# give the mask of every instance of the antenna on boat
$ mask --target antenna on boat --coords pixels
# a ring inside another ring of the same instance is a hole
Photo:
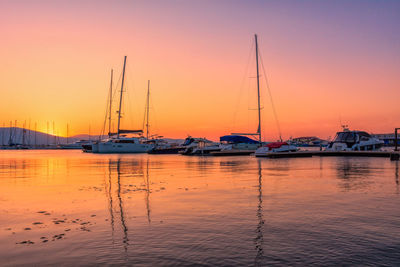
[[[257,132],[259,137],[259,141],[260,145],[262,143],[261,128],[261,123],[260,100],[260,96],[259,77],[259,64],[258,59],[259,61],[258,52],[258,45],[257,34],[255,34],[255,48],[256,60],[257,78],[257,87],[258,105],[258,127]]]
[[[118,114],[118,123],[117,138],[119,139],[120,130],[120,126],[121,112],[122,104],[123,90],[125,74],[126,60],[127,56],[125,56],[124,59],[123,70],[121,86],[120,99]]]
[[[110,93],[109,91],[110,96],[109,109],[109,126],[108,135],[110,138],[111,134],[111,127],[112,113],[111,115],[112,109],[112,93],[113,77],[113,69],[111,69],[111,74],[110,89]]]

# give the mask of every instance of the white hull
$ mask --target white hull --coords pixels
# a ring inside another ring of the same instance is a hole
[[[92,146],[92,151],[90,152],[95,153],[99,153],[99,143],[93,143]]]
[[[379,151],[383,144],[383,142],[376,140],[371,140],[369,141],[361,141],[360,143],[356,144],[349,148],[346,143],[336,142],[332,144],[332,146],[327,148],[326,151]]]
[[[129,143],[122,143],[106,142],[104,143],[99,143],[95,145],[92,146],[93,151],[91,152],[96,153],[145,153],[155,147],[154,146],[153,144]]]
[[[264,156],[269,154],[287,152],[295,152],[299,150],[296,146],[290,145],[282,145],[282,146],[278,148],[274,148],[270,149],[270,148],[265,146],[263,147],[258,148],[255,152],[255,156]]]

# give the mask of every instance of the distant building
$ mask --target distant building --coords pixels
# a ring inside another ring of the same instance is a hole
[[[393,133],[385,133],[383,134],[371,134],[372,137],[378,138],[378,139],[383,141],[385,146],[394,146],[395,144],[395,134]],[[400,137],[398,134],[398,137],[397,144],[400,145]]]
[[[290,139],[289,142],[294,145],[299,146],[307,147],[310,146],[318,146],[323,145],[323,146],[327,145],[328,142],[317,137],[313,136],[308,136],[306,137],[299,137]]]

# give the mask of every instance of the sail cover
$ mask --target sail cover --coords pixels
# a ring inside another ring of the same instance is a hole
[[[143,133],[143,130],[124,130],[120,129],[119,131],[120,135],[122,133],[127,133],[125,134],[130,133]]]
[[[258,144],[259,142],[250,138],[245,136],[235,135],[228,135],[220,137],[220,142],[224,142],[223,141],[231,143],[241,143],[254,144]]]

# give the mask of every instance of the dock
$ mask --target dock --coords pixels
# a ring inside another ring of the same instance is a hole
[[[263,155],[256,155],[256,157],[279,158],[285,158],[306,157],[310,157],[314,156],[327,157],[331,156],[342,157],[384,157],[389,158],[392,160],[399,160],[400,156],[400,151],[298,151],[296,152],[282,152],[270,153]]]
[[[209,153],[213,156],[237,156],[250,155],[254,153],[256,151],[254,150],[227,150],[223,151],[217,151],[211,152]]]

